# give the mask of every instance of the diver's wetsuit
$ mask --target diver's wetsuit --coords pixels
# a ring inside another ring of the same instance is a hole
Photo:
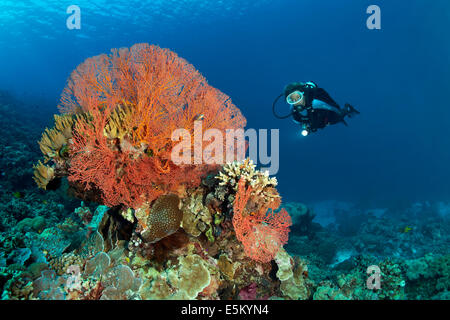
[[[285,98],[291,93],[297,90],[303,92],[305,100],[305,107],[299,106],[293,107],[292,113],[294,121],[301,123],[308,122],[312,131],[323,128],[330,124],[334,124],[343,121],[343,114],[340,107],[323,88],[308,86],[307,84],[299,83],[291,83],[285,89]],[[301,109],[306,110],[307,114],[302,116]]]

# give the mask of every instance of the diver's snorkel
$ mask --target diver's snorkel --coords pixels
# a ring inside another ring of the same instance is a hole
[[[272,107],[273,114],[276,118],[281,119],[285,119],[291,117],[293,113],[293,111],[291,111],[288,115],[284,116],[281,116],[276,113],[275,108],[276,104],[281,97],[284,96],[284,93],[281,93],[274,101]]]
[[[288,95],[286,98],[286,102],[291,106],[294,111],[295,106],[303,106],[305,101],[304,94],[297,90]],[[281,119],[285,119],[293,115],[293,111],[292,112],[285,116],[280,116],[276,114],[275,110],[275,106],[278,101],[284,94],[284,93],[278,96],[273,103],[273,113],[276,118]]]

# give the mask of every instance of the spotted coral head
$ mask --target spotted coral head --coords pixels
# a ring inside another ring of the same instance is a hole
[[[182,220],[183,214],[179,207],[180,198],[174,194],[169,194],[158,197],[154,203],[150,210],[145,223],[147,227],[141,234],[144,240],[149,243],[154,243],[176,232],[180,228],[180,224]]]

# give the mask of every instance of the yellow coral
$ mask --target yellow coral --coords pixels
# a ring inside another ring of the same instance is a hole
[[[293,277],[293,260],[285,250],[285,249],[281,248],[278,252],[275,258],[278,268],[276,275],[277,277],[280,281],[284,281],[292,277]]]
[[[39,143],[40,149],[44,155],[47,162],[51,158],[59,158],[63,156],[62,153],[63,147],[67,145],[68,141],[72,136],[72,128],[74,123],[74,119],[70,116],[66,115],[60,116],[55,114],[55,125],[53,129],[46,128]]]
[[[158,278],[154,280],[148,280],[144,282],[139,291],[140,296],[144,300],[162,300],[171,299],[173,296],[173,289],[167,283],[164,278]]]
[[[54,115],[55,123],[55,129],[62,133],[65,137],[66,139],[70,139],[72,136],[72,129],[74,122],[73,118],[72,117],[67,115],[63,115],[59,116],[60,115]]]
[[[239,265],[239,262],[232,263],[234,262],[225,254],[221,254],[218,260],[217,265],[221,273],[229,280],[233,280],[236,270]]]
[[[123,139],[128,133],[131,139],[133,124],[132,122],[135,117],[133,113],[135,109],[132,105],[125,104],[118,107],[113,111],[109,117],[108,122],[104,128],[104,134],[107,138],[112,139],[118,138],[119,139]]]
[[[45,190],[49,182],[55,177],[55,173],[53,168],[49,166],[44,165],[41,161],[39,161],[37,166],[33,166],[34,170],[34,176],[33,178],[39,187]]]
[[[168,276],[168,280],[170,281],[171,285],[178,289],[179,296],[185,296],[189,299],[195,299],[204,289],[210,285],[211,280],[211,276],[205,261],[198,255],[193,254],[185,257],[181,256],[178,258],[179,262],[178,267],[170,270]]]
[[[241,162],[234,162],[224,165],[222,170],[215,178],[220,181],[218,186],[229,186],[236,192],[238,188],[238,183],[241,178],[243,178],[247,185],[252,187],[252,196],[257,196],[270,201],[281,198],[274,188],[277,186],[277,179],[274,177],[269,177],[268,171],[262,171],[256,170],[256,165],[248,158]]]
[[[211,274],[210,265],[198,255],[191,252],[184,256],[179,256],[177,264],[170,267],[160,273],[154,270],[145,275],[146,279],[139,292],[143,299],[173,299],[180,300],[193,299],[197,298],[199,294],[209,296],[213,294],[217,291],[219,284],[218,280]]]
[[[307,265],[299,259],[296,264],[286,251],[282,247],[278,252],[275,258],[278,268],[276,275],[281,282],[280,289],[284,296],[290,299],[297,300],[304,300],[309,299],[311,292],[310,288],[312,284],[310,280],[307,277],[308,272]]]

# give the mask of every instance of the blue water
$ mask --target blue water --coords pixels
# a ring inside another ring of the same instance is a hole
[[[160,0],[142,1],[4,1],[0,2],[0,88],[11,91],[24,100],[43,101],[30,111],[48,117],[55,112],[60,94],[71,71],[87,57],[108,52],[112,48],[129,47],[136,43],[145,42],[172,49],[191,63],[208,79],[209,83],[229,95],[247,118],[249,128],[280,128],[280,170],[278,174],[279,190],[285,200],[308,202],[332,199],[366,203],[381,206],[398,201],[435,200],[443,201],[450,200],[450,137],[448,129],[450,113],[447,97],[450,87],[449,41],[450,5],[447,0],[377,1],[292,0],[262,1],[239,0],[207,1],[199,0],[169,1]],[[352,103],[362,114],[349,121],[349,128],[339,124],[305,138],[300,135],[298,126],[290,120],[276,120],[271,111],[272,101],[288,82],[313,80],[328,91],[339,104]],[[382,30],[368,30],[366,26],[366,7],[375,3],[382,9]],[[67,30],[66,25],[66,7],[76,3],[81,9],[81,30]]]

